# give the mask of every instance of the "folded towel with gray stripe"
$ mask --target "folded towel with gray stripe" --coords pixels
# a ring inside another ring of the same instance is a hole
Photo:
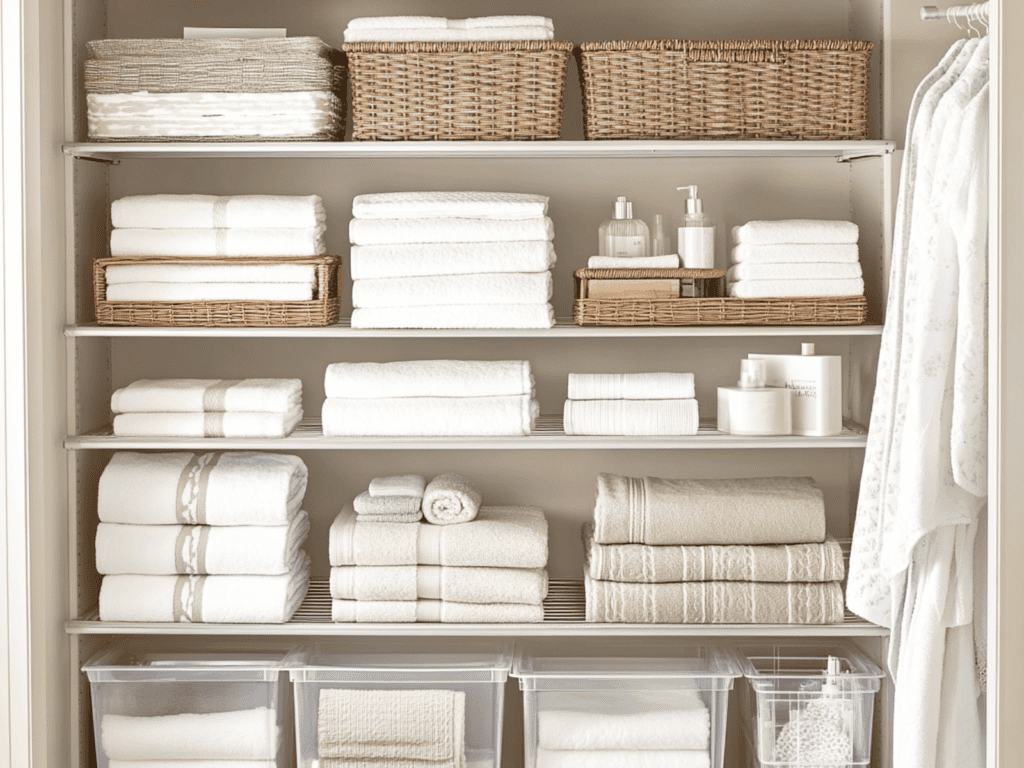
[[[127,195],[111,203],[111,219],[113,228],[176,229],[219,229],[280,228],[311,229],[324,224],[327,216],[320,196],[248,195],[220,196],[192,194]]]

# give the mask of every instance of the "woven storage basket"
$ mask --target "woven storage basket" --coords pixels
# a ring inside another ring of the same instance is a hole
[[[351,74],[353,138],[357,140],[519,140],[558,139],[562,122],[566,69],[574,43],[558,41],[505,41],[450,43],[344,43]]]
[[[750,139],[831,140],[867,138],[868,67],[873,43],[865,41],[815,40],[744,40],[722,41],[646,40],[634,41],[583,43],[579,55],[586,139]]]
[[[703,325],[860,325],[867,320],[867,302],[864,296],[759,299],[713,298],[648,299],[588,299],[588,280],[616,278],[655,279],[692,277],[692,271],[683,269],[604,269],[600,270],[580,269],[575,272],[574,324],[582,326],[680,326]]]
[[[102,325],[173,327],[315,327],[331,325],[339,320],[342,283],[341,256],[315,256],[311,257],[249,258],[122,257],[97,259],[92,270],[97,323]],[[105,272],[108,267],[141,263],[167,265],[197,264],[210,265],[230,265],[311,264],[315,266],[316,282],[313,301],[236,301],[154,302],[129,302],[107,301]]]

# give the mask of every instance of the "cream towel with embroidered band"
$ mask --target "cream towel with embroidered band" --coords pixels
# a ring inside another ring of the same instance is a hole
[[[300,379],[248,379],[242,380],[186,379],[138,380],[115,391],[111,399],[111,410],[116,414],[146,412],[170,413],[175,412],[191,413],[236,411],[251,412],[285,413],[301,405],[302,383]]]
[[[517,603],[462,603],[422,599],[415,601],[386,601],[332,600],[332,621],[339,623],[416,623],[538,623],[543,621],[543,606]]]
[[[514,603],[541,605],[547,595],[548,579],[546,571],[540,568],[532,569],[403,565],[399,566],[344,566],[331,568],[330,585],[332,598],[342,600],[377,601],[412,601],[423,599],[451,602],[484,604],[497,603]]]
[[[367,219],[389,219],[455,217],[470,218],[523,219],[547,215],[549,198],[542,195],[519,193],[472,191],[411,191],[357,195],[353,201],[353,217]],[[371,28],[366,26],[354,27],[350,24],[349,28]]]
[[[328,398],[364,398],[368,399],[426,397],[481,397],[532,394],[534,383],[529,361],[511,360],[484,361],[468,360],[417,360],[385,363],[336,363],[328,366],[325,373],[325,393]]]
[[[112,761],[175,760],[183,761],[202,760],[273,760],[278,752],[280,736],[276,709],[260,707],[255,709],[197,714],[190,713],[147,717],[103,714],[100,726],[103,753]]]
[[[285,413],[257,412],[221,412],[126,413],[115,416],[113,423],[113,435],[123,437],[172,437],[193,438],[216,437],[241,438],[279,438],[288,436],[302,419],[303,412],[300,407]]]
[[[618,399],[641,400],[683,400],[695,398],[694,374],[690,373],[644,372],[640,373],[568,373],[568,398],[574,400],[611,400]]]
[[[319,196],[245,195],[221,196],[190,194],[127,195],[111,203],[111,219],[113,228],[179,229],[279,228],[311,229],[325,224],[326,215],[322,200]]]

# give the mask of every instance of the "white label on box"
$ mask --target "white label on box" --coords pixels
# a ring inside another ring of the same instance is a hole
[[[645,254],[645,245],[643,236],[628,236],[614,235],[609,237],[609,243],[611,251],[610,255],[614,257],[643,257]]]

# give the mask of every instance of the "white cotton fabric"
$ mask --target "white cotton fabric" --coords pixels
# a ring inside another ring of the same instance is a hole
[[[313,285],[309,283],[242,283],[137,282],[108,285],[106,291],[106,301],[143,302],[241,301],[311,301],[313,297]]]
[[[761,221],[752,221],[732,229],[732,239],[735,244],[766,245],[775,244],[846,244],[857,243],[859,235],[859,228],[854,222],[845,221],[795,219],[793,220]]]
[[[237,284],[254,283],[258,284],[295,283],[313,284],[315,280],[315,266],[308,264],[247,264],[241,265],[219,264],[154,264],[139,263],[109,266],[105,270],[105,279],[108,286],[125,283],[224,283]]]
[[[159,194],[126,196],[113,201],[111,205],[111,219],[113,228],[313,228],[326,222],[326,215],[322,200],[318,195],[300,196],[266,195],[237,195],[231,196]]]
[[[545,26],[536,26],[452,28],[428,28],[424,29],[382,28],[346,29],[344,33],[344,41],[348,43],[371,42],[449,42],[554,40],[553,30]]]
[[[110,760],[273,760],[277,754],[280,735],[276,709],[260,707],[247,710],[194,714],[190,713],[147,717],[103,714],[100,724],[101,749]]]

